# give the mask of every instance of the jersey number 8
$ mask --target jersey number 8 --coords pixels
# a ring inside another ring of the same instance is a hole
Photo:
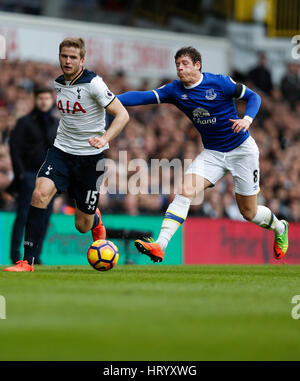
[[[258,180],[258,170],[254,170],[253,175],[253,179],[255,184]]]

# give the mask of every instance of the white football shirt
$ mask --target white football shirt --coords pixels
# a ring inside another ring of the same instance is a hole
[[[114,100],[115,96],[108,88],[100,76],[84,68],[83,71],[67,85],[64,79],[63,75],[57,78],[54,82],[54,86],[57,93],[57,98],[56,103],[61,116],[54,145],[56,147],[65,152],[76,155],[89,155],[98,154],[108,148],[108,144],[100,149],[92,147],[89,143],[89,139],[96,136],[101,137],[105,131],[105,119],[106,113],[105,108]]]

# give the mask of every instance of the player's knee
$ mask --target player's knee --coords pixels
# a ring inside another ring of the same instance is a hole
[[[185,184],[182,190],[181,195],[190,199],[193,199],[196,195],[195,188],[191,185],[187,185]]]
[[[243,217],[248,221],[252,221],[254,218],[256,214],[255,210],[248,208],[243,208],[245,209],[241,209],[240,211]]]
[[[40,189],[36,188],[33,193],[32,198],[32,205],[37,206],[44,206],[48,204],[49,202],[49,194],[46,192]]]

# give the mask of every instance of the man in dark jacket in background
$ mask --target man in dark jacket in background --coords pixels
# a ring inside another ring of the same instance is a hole
[[[266,94],[270,96],[273,88],[271,73],[269,69],[267,67],[267,59],[265,55],[266,54],[260,53],[258,57],[258,64],[251,70],[250,71],[248,76],[250,81],[254,84],[255,87],[261,90]]]
[[[300,67],[299,63],[292,61],[287,63],[287,70],[285,74],[282,78],[281,81],[281,88],[284,99],[289,102],[290,106],[292,110],[295,110],[297,104],[300,100]]]
[[[16,213],[16,218],[13,227],[11,239],[11,249],[10,253],[11,259],[14,263],[20,260],[20,248],[23,238],[24,230],[30,205],[33,189],[34,191],[36,176],[38,171],[45,159],[48,148],[53,144],[55,138],[59,120],[52,115],[54,101],[52,88],[39,88],[35,90],[35,108],[27,115],[19,119],[10,137],[9,143],[15,178],[9,189],[16,197],[17,208]],[[46,234],[47,228],[41,232],[41,247]],[[52,211],[53,202],[48,206],[48,222]],[[39,258],[36,258],[36,264],[40,263]]]

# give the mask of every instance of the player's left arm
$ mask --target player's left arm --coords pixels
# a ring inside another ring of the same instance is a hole
[[[242,131],[244,132],[248,130],[253,120],[257,114],[259,110],[261,102],[260,96],[255,92],[243,84],[237,83],[227,76],[222,76],[221,85],[225,94],[232,98],[241,99],[247,102],[246,111],[243,119],[229,119],[229,121],[233,123],[232,128],[235,133]]]
[[[125,106],[134,106],[154,104],[167,103],[173,103],[173,98],[172,94],[173,86],[173,82],[162,86],[158,89],[143,91],[132,91],[126,92],[122,94],[118,94],[117,97],[121,102]]]
[[[103,81],[98,75],[91,81],[90,88],[90,94],[97,104],[102,107],[106,109],[114,118],[110,126],[104,133],[101,137],[97,136],[89,139],[89,144],[96,148],[102,148],[110,141],[120,133],[126,125],[129,120],[129,116],[127,111],[125,108],[112,92],[111,92]]]
[[[114,118],[110,126],[106,131],[101,137],[96,137],[89,139],[89,144],[96,148],[100,148],[104,147],[104,146],[118,135],[119,135],[129,121],[129,115],[127,111],[120,101],[115,97],[113,101],[105,108]]]
[[[120,94],[117,95],[117,97],[124,106],[137,106],[142,105],[157,104],[157,98],[153,90],[148,90],[150,91],[130,91]]]

